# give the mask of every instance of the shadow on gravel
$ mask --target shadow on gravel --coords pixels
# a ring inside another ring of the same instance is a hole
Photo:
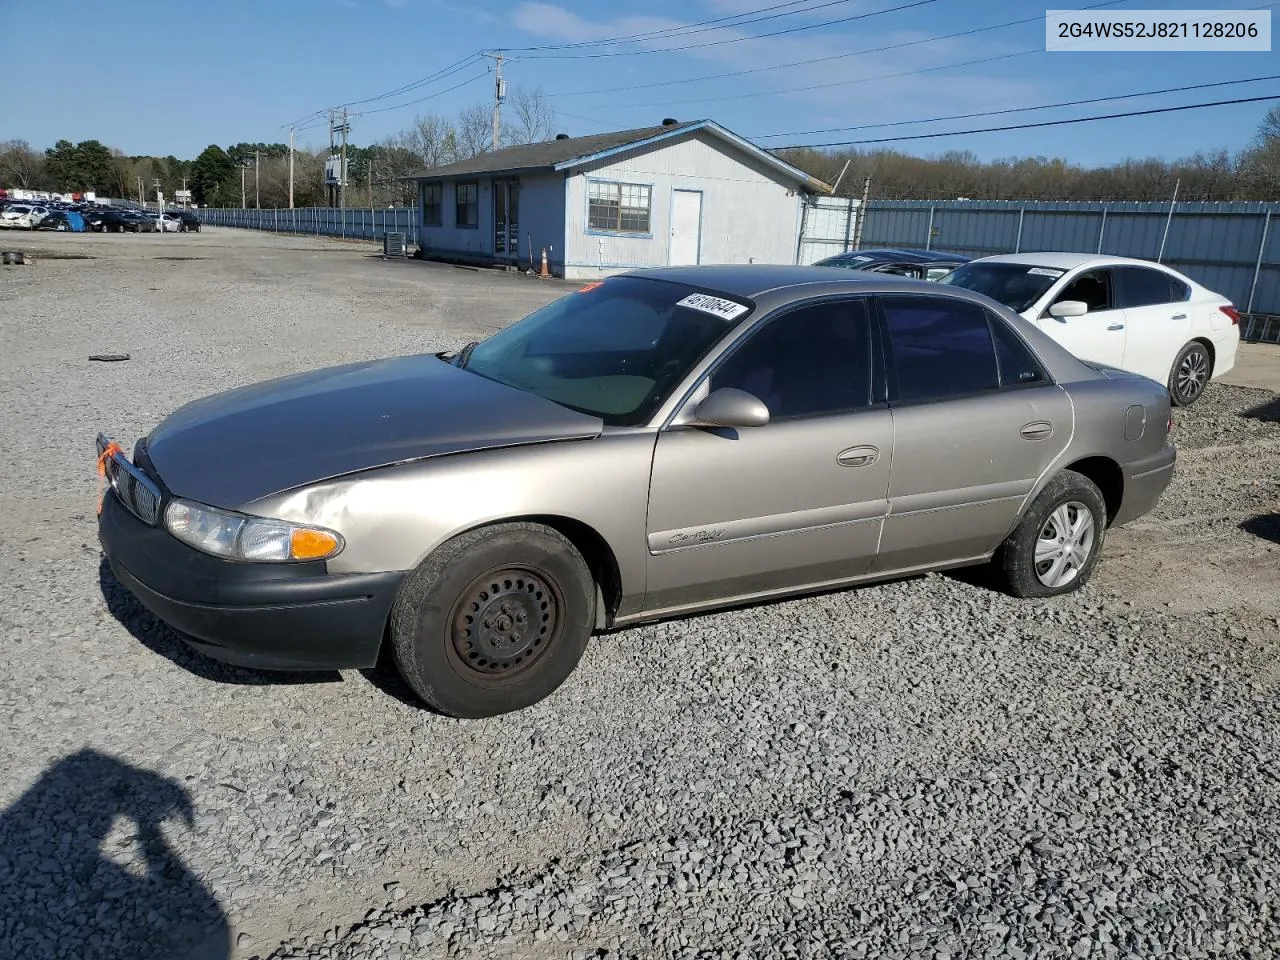
[[[1265,514],[1252,517],[1239,524],[1241,529],[1261,539],[1280,544],[1280,514]]]
[[[1241,412],[1241,417],[1268,422],[1280,422],[1280,395],[1259,405],[1247,409]]]
[[[57,761],[0,818],[0,956],[36,960],[129,958],[139,960],[228,960],[231,954],[228,919],[214,896],[170,848],[162,825],[175,820],[191,829],[194,805],[185,789],[176,782],[88,748]]]
[[[341,673],[335,671],[298,672],[253,670],[222,663],[197,652],[183,642],[181,635],[153,615],[116,579],[105,557],[100,560],[99,573],[100,591],[112,616],[136,639],[146,647],[200,678],[225,684],[259,686],[328,683],[342,681]]]

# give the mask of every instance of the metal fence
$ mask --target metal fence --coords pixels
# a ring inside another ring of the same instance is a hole
[[[326,208],[309,207],[289,209],[202,208],[195,212],[205,224],[295,234],[311,234],[358,239],[381,240],[383,234],[390,232],[404,233],[409,244],[418,243],[418,211],[416,207],[365,208]]]
[[[1280,315],[1280,224],[1280,203],[1149,202],[875,201],[868,204],[862,247],[907,246],[981,256],[1002,253],[1044,251],[1101,253],[1163,262],[1229,298],[1245,313]]]

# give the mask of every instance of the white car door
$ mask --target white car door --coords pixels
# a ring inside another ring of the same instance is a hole
[[[1126,311],[1118,306],[1112,269],[1096,267],[1069,278],[1066,283],[1055,288],[1026,315],[1051,337],[1082,359],[1119,367],[1124,364],[1126,337]],[[1088,312],[1082,316],[1054,317],[1048,312],[1052,304],[1063,301],[1082,301],[1088,306]]]
[[[1123,367],[1162,383],[1167,383],[1175,357],[1192,336],[1192,313],[1195,306],[1186,300],[1189,290],[1185,283],[1162,270],[1140,266],[1121,266],[1114,270],[1127,321],[1127,334]]]

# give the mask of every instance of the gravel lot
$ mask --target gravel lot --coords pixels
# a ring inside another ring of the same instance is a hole
[[[10,462],[0,489],[7,601],[0,609],[0,770],[0,957],[153,958],[670,957],[1277,957],[1280,949],[1280,399],[1270,392],[1218,386],[1176,422],[1179,473],[1157,512],[1110,536],[1091,587],[1055,603],[1019,602],[987,589],[978,576],[934,576],[619,632],[596,640],[568,684],[532,710],[487,721],[450,721],[418,709],[393,679],[376,672],[286,676],[227,668],[191,653],[103,573],[94,530],[93,435],[104,427],[131,442],[180,403],[226,387],[329,363],[454,346],[502,326],[567,289],[533,279],[378,259],[370,245],[219,230],[190,235],[5,237],[36,262],[0,272],[0,439]],[[126,363],[89,362],[100,351],[132,354]]]

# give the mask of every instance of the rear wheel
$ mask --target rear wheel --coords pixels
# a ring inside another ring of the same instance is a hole
[[[539,524],[518,522],[501,524],[464,533],[440,547],[407,577],[394,605],[391,620],[391,642],[396,664],[405,681],[424,702],[442,713],[465,718],[488,717],[525,708],[545,698],[563,683],[579,662],[594,625],[595,586],[588,566],[573,545],[557,531]]]
[[[1105,502],[1096,485],[1089,478],[1073,471],[1064,471],[1052,480],[1036,498],[996,555],[995,563],[1009,592],[1022,598],[1043,598],[1061,595],[1080,589],[1088,581],[1096,566],[1101,552],[1107,519]]]
[[[1193,341],[1185,346],[1174,361],[1167,385],[1173,405],[1184,407],[1191,405],[1202,395],[1212,375],[1212,362],[1206,347],[1198,341]]]

